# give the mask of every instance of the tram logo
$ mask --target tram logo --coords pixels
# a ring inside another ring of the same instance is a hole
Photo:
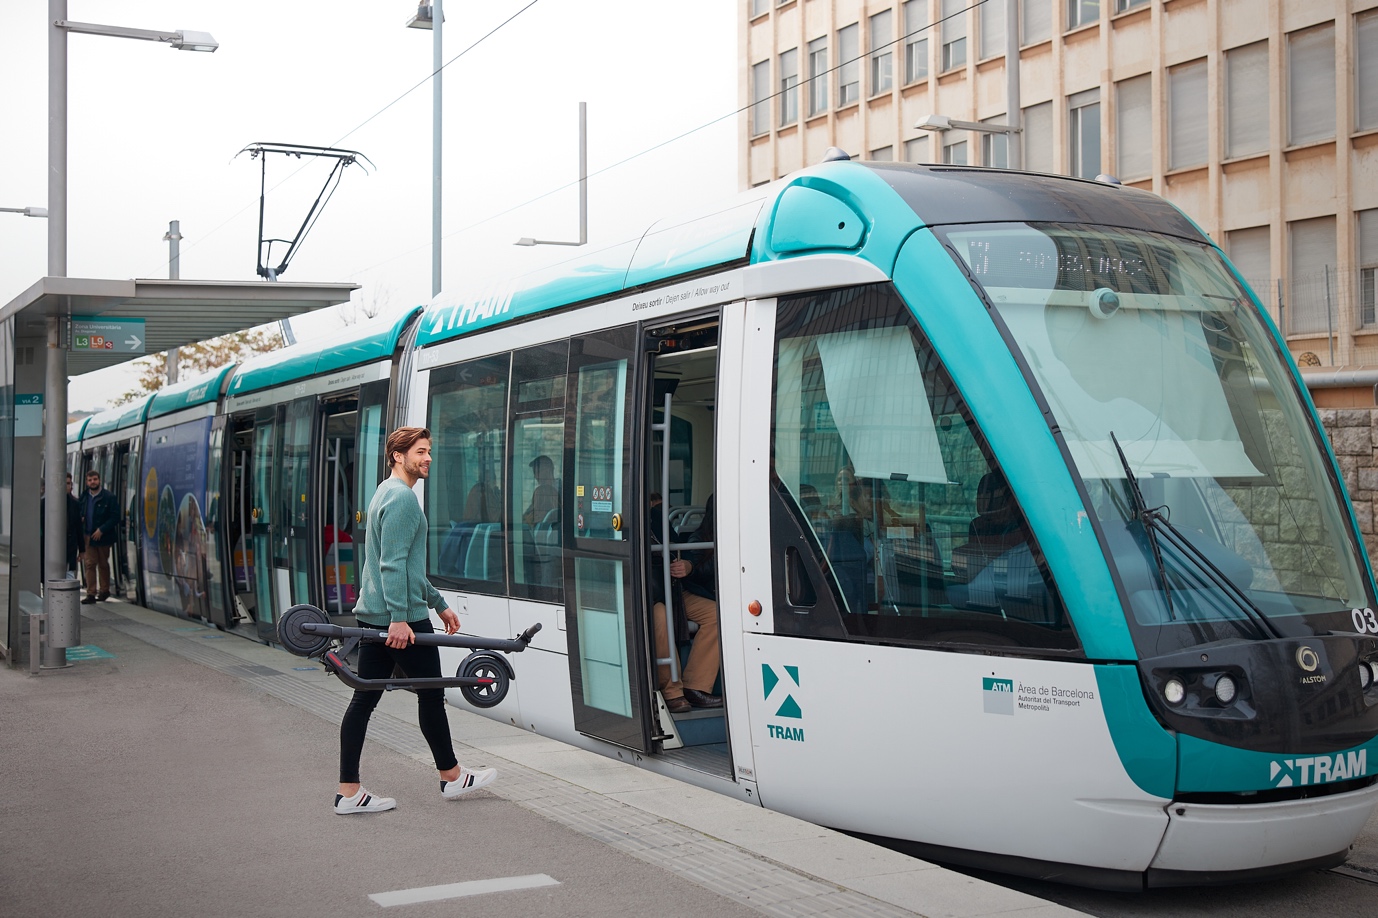
[[[1357,750],[1332,756],[1322,755],[1316,757],[1274,760],[1270,764],[1270,782],[1273,787],[1282,788],[1295,786],[1312,785],[1348,780],[1364,776],[1367,771],[1367,750]]]
[[[802,719],[802,710],[792,693],[800,687],[799,666],[782,666],[779,674],[771,664],[762,664],[763,694],[768,706],[774,706],[778,704],[774,716],[779,718]],[[799,741],[804,741],[804,729],[800,726],[788,726],[773,724],[767,724],[768,733],[772,738]]]
[[[1319,658],[1316,652],[1308,646],[1300,646],[1296,652],[1296,659],[1300,668],[1307,672],[1313,672],[1319,667]]]
[[[1014,684],[1012,680],[989,677],[983,677],[983,692],[984,712],[988,714],[1014,715]]]

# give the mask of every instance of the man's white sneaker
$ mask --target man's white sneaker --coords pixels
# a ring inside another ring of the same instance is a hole
[[[340,814],[366,813],[387,811],[396,808],[396,801],[392,798],[376,796],[362,788],[350,798],[337,794],[334,809],[335,813]]]
[[[492,768],[472,770],[461,767],[459,777],[452,781],[442,781],[441,795],[447,799],[454,799],[492,783],[496,778],[496,769]]]

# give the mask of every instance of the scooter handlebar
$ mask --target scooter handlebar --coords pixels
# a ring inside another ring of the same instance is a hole
[[[520,652],[526,648],[534,634],[542,628],[539,622],[514,639],[498,639],[460,634],[428,633],[418,633],[414,635],[414,642],[419,645],[468,648],[476,650],[494,650],[507,653]],[[363,641],[382,643],[387,641],[387,631],[374,628],[343,627],[337,625],[312,622],[299,625],[301,632],[332,638],[357,638]]]

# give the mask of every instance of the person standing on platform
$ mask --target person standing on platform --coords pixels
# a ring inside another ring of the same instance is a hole
[[[85,475],[86,490],[79,499],[85,546],[84,564],[85,572],[86,595],[81,601],[83,605],[109,599],[110,579],[109,555],[118,535],[119,511],[118,502],[112,493],[102,487],[100,472],[91,468]]]
[[[391,475],[379,485],[366,510],[369,526],[355,615],[362,625],[388,629],[386,643],[360,643],[357,673],[362,679],[386,679],[397,666],[409,678],[439,678],[441,674],[438,646],[415,644],[415,634],[435,633],[427,609],[436,609],[448,635],[459,631],[459,619],[426,577],[427,520],[412,489],[418,480],[427,479],[432,459],[430,431],[420,427],[399,427],[388,436],[385,448]],[[334,807],[336,814],[379,812],[396,807],[395,799],[371,794],[360,785],[360,759],[370,717],[383,691],[356,689],[341,723],[339,788]],[[432,752],[441,781],[441,796],[452,800],[495,781],[496,769],[467,769],[459,766],[452,747],[443,688],[416,690],[420,728]]]

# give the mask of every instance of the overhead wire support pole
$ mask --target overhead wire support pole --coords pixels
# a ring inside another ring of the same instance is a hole
[[[437,296],[442,290],[442,202],[443,90],[443,0],[433,0],[433,157],[432,220],[432,297]]]
[[[1019,0],[1005,0],[1006,26],[1006,60],[1005,67],[1007,107],[1006,122],[1010,129],[1007,135],[1008,169],[1023,170],[1021,127],[1022,123],[1020,78],[1020,35]]]

